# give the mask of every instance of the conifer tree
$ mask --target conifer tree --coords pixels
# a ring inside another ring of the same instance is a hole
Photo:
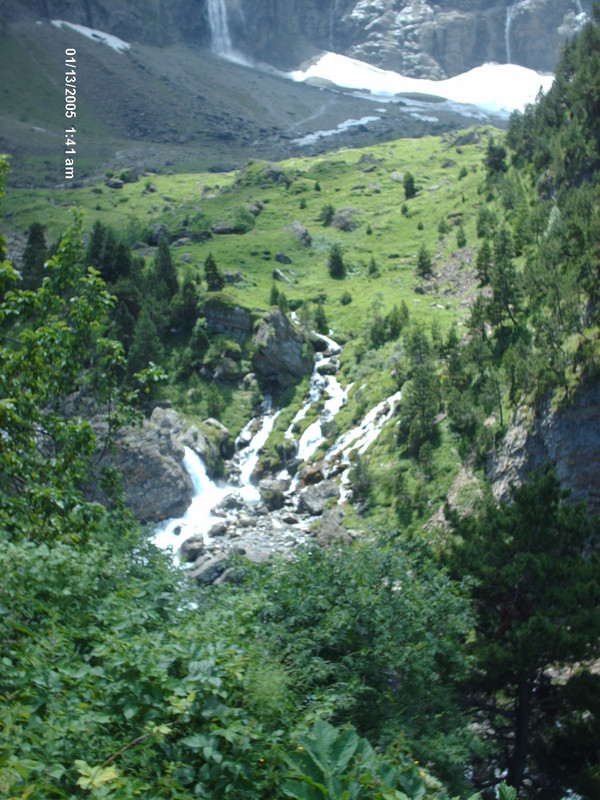
[[[162,237],[159,243],[157,251],[154,258],[153,269],[156,280],[158,291],[165,296],[169,300],[177,293],[178,287],[177,275],[173,263],[169,246],[166,237]]]
[[[209,253],[204,264],[204,269],[207,286],[209,292],[219,292],[224,288],[225,282],[223,277],[218,268],[215,260],[211,253]]]
[[[346,269],[343,258],[342,252],[339,244],[336,243],[332,245],[329,253],[328,262],[328,268],[331,277],[337,279],[343,279],[346,273]]]
[[[23,268],[23,288],[33,290],[41,286],[43,278],[44,264],[48,256],[48,252],[43,227],[40,223],[34,222],[30,227],[26,246],[24,251],[22,264]]]
[[[127,365],[128,374],[131,376],[147,367],[150,361],[160,363],[163,352],[162,344],[158,332],[146,303],[142,308],[136,323],[132,341],[128,356]]]

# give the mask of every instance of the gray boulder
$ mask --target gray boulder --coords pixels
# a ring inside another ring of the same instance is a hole
[[[282,486],[280,480],[265,478],[259,482],[259,491],[264,505],[270,510],[282,509],[284,503],[284,495]]]
[[[312,353],[306,353],[304,340],[299,332],[278,308],[273,308],[261,321],[255,336],[255,351],[252,361],[253,368],[259,379],[278,389],[285,389],[304,376],[312,372],[313,364],[313,358]]]
[[[297,509],[299,513],[304,513],[313,516],[320,516],[328,505],[331,499],[338,496],[339,492],[337,483],[333,480],[325,480],[315,485],[309,486],[302,491],[299,496]]]

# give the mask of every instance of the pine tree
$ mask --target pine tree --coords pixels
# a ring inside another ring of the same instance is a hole
[[[321,299],[317,305],[314,317],[314,321],[317,332],[324,334],[328,334],[329,328],[328,321],[325,313],[323,301],[322,303]]]
[[[410,172],[406,172],[403,181],[403,186],[406,200],[413,198],[416,194],[416,188],[414,176]]]
[[[23,255],[22,265],[23,269],[23,288],[29,290],[37,289],[41,285],[43,278],[44,264],[48,257],[48,252],[43,227],[40,223],[34,222],[30,227],[26,246]]]
[[[105,225],[100,220],[96,220],[93,226],[91,234],[89,238],[85,256],[86,264],[100,271],[102,266],[102,256],[107,229]]]
[[[153,271],[156,279],[158,291],[165,295],[169,301],[178,291],[178,284],[177,275],[173,263],[169,246],[166,237],[162,237],[159,243],[157,251],[155,255],[153,266]]]
[[[417,274],[421,277],[426,278],[432,275],[432,261],[431,256],[425,245],[423,243],[419,251],[417,259]]]
[[[142,308],[136,323],[132,341],[128,356],[127,365],[128,374],[131,376],[147,367],[149,362],[160,363],[163,352],[162,344],[158,332],[146,303]]]
[[[328,259],[328,268],[331,277],[337,279],[344,279],[346,272],[346,268],[344,263],[341,249],[338,243],[336,243],[331,246]]]
[[[224,288],[225,282],[218,268],[215,260],[211,253],[209,253],[204,264],[204,269],[207,286],[209,292],[219,292]]]
[[[561,707],[560,699],[597,656],[600,633],[600,561],[590,544],[598,534],[597,524],[587,518],[585,505],[566,503],[567,492],[562,490],[554,471],[549,466],[531,475],[526,483],[513,491],[512,502],[499,504],[489,499],[478,512],[459,519],[458,513],[445,510],[457,538],[450,565],[456,575],[472,574],[474,606],[478,614],[477,635],[472,648],[477,658],[481,708],[494,714],[487,733],[496,739],[499,756],[507,755],[508,782],[519,789],[527,772],[541,779],[540,761],[550,758],[567,762],[578,743],[572,740],[563,753],[553,745],[562,733],[557,721]],[[591,694],[579,696],[581,713],[597,706],[596,690],[590,685]],[[555,796],[542,790],[540,796]]]

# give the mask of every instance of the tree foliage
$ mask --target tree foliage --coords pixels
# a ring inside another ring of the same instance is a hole
[[[594,548],[598,543],[599,527],[588,519],[584,505],[568,503],[555,474],[548,466],[512,492],[512,503],[487,502],[477,515],[462,518],[449,512],[455,534],[459,536],[452,558],[453,571],[458,575],[469,574],[475,578],[473,593],[478,619],[474,649],[479,667],[477,687],[489,701],[483,706],[488,717],[490,734],[504,741],[495,751],[509,754],[504,766],[510,785],[551,788],[540,767],[551,751],[558,758],[554,745],[559,729],[560,698],[570,693],[571,681],[578,682],[598,655],[600,635],[600,560]]]

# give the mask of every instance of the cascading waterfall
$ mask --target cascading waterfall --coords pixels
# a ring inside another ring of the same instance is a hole
[[[512,58],[511,51],[511,30],[513,14],[514,11],[520,2],[516,2],[507,7],[505,23],[505,41],[506,63],[511,64],[512,63],[511,58]]]
[[[335,27],[338,17],[339,12],[340,0],[335,0],[332,9],[330,13],[329,26],[329,47],[332,52],[335,51],[334,42]]]
[[[227,16],[227,10],[225,0],[207,0],[208,4],[208,17],[211,34],[211,49],[217,55],[226,56],[232,53],[232,43],[229,31]]]
[[[261,493],[251,480],[261,453],[280,412],[273,409],[271,398],[266,397],[260,417],[251,419],[236,440],[236,452],[229,466],[232,476],[229,480],[213,480],[207,474],[205,466],[197,453],[186,447],[184,465],[194,485],[194,497],[183,517],[166,521],[155,529],[153,542],[162,549],[171,548],[176,555],[184,541],[191,537],[199,537],[206,549],[200,560],[237,548],[237,552],[259,551],[263,553],[290,552],[289,548],[306,543],[310,538],[311,516],[299,510],[301,495],[296,494],[299,478],[297,473],[292,480],[286,468],[277,477],[282,489],[286,484],[290,487],[284,494],[284,504],[267,512],[261,501]],[[288,441],[296,463],[308,460],[327,440],[322,426],[325,420],[333,420],[347,400],[352,384],[342,388],[334,374],[341,347],[329,337],[313,333],[322,343],[325,351],[317,356],[306,403],[297,412],[284,435],[284,441]],[[357,426],[338,437],[328,450],[322,464],[324,477],[340,476],[340,504],[350,498],[350,475],[353,454],[362,455],[371,446],[395,411],[400,399],[399,391],[372,408]],[[326,398],[323,404],[323,415],[306,429],[296,445],[293,428],[321,398]]]
[[[251,481],[251,475],[258,461],[260,451],[269,436],[279,412],[273,411],[271,399],[267,397],[263,405],[264,414],[261,418],[259,427],[252,437],[246,448],[236,454],[234,460],[240,470],[239,485],[227,481],[217,482],[208,477],[204,463],[195,452],[186,446],[183,464],[191,478],[194,489],[194,496],[192,502],[183,517],[169,520],[159,525],[154,534],[154,543],[162,549],[171,547],[175,553],[181,544],[188,536],[199,535],[206,537],[212,525],[219,520],[212,513],[216,506],[228,496],[234,493],[238,495],[244,503],[256,503],[260,498],[260,494]],[[240,439],[257,422],[253,418],[240,435]]]

